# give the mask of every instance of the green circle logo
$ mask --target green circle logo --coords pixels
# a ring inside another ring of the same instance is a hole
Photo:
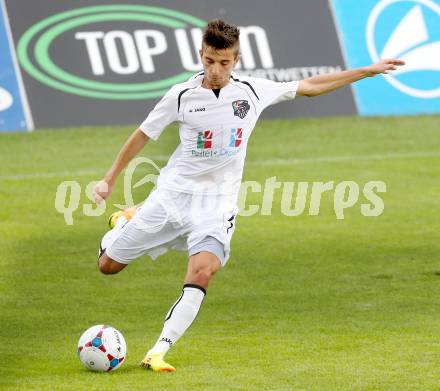
[[[185,81],[191,76],[192,72],[183,72],[168,78],[145,83],[109,83],[83,78],[68,72],[57,65],[50,56],[50,47],[57,37],[66,32],[81,26],[95,23],[113,21],[130,21],[150,23],[173,29],[183,29],[191,26],[203,28],[207,23],[203,20],[181,12],[159,7],[136,5],[106,5],[81,8],[57,14],[42,20],[34,25],[26,31],[18,42],[17,51],[19,62],[29,75],[49,87],[68,93],[93,98],[115,100],[137,100],[161,97],[174,84]],[[30,59],[30,53],[33,53],[34,61]]]

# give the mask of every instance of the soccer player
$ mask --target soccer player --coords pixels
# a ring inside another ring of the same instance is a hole
[[[405,63],[398,60],[387,60],[362,68],[317,76],[298,81],[279,83],[263,79],[239,76],[232,72],[239,59],[239,29],[221,20],[211,20],[206,27],[200,52],[203,70],[184,82],[172,87],[129,138],[117,156],[111,168],[95,188],[95,198],[98,203],[110,196],[117,177],[130,160],[141,150],[150,139],[157,140],[166,126],[174,122],[179,124],[180,143],[159,175],[157,186],[140,208],[117,212],[110,217],[111,229],[102,239],[98,263],[100,271],[105,274],[117,274],[135,259],[145,254],[154,259],[169,249],[187,250],[189,258],[186,276],[181,294],[167,313],[162,331],[156,343],[147,353],[141,365],[156,371],[175,371],[174,367],[164,361],[165,354],[185,332],[196,318],[207,291],[208,285],[214,274],[225,265],[229,257],[230,243],[235,227],[237,212],[236,203],[241,181],[248,141],[259,116],[266,107],[282,101],[294,99],[297,95],[310,97],[324,94],[364,78],[386,73]]]

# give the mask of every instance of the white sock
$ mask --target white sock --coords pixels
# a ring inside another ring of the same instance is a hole
[[[192,284],[185,284],[182,291],[181,295],[168,312],[166,316],[163,329],[155,345],[148,353],[159,353],[165,355],[172,345],[176,343],[193,322],[197,315],[206,293],[205,289],[199,286]]]
[[[113,229],[109,230],[103,237],[101,241],[99,252],[99,256],[119,237],[122,232],[122,228],[124,227],[127,222],[127,220],[124,216],[120,216],[117,220]]]

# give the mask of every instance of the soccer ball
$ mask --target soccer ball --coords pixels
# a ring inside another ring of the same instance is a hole
[[[126,356],[127,349],[125,340],[122,334],[116,329],[107,325],[96,325],[86,330],[81,336],[78,343],[78,355],[81,362],[90,370],[103,372],[108,371],[113,371],[120,367]]]

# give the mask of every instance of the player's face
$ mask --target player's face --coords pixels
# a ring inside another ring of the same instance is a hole
[[[205,74],[204,73],[203,87],[208,88],[215,89],[224,87],[229,81],[230,75],[239,58],[239,54],[237,53],[235,48],[231,48],[218,50],[210,46],[204,46],[200,51],[201,60],[203,65]]]

